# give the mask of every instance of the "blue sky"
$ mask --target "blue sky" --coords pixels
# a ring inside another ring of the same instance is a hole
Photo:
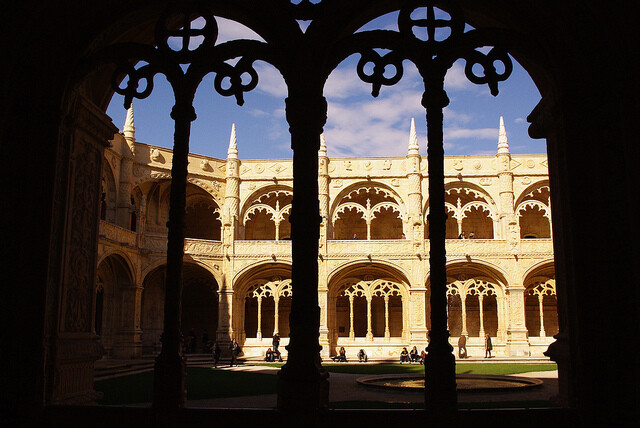
[[[325,96],[328,101],[328,119],[324,129],[329,156],[401,156],[406,155],[411,117],[415,118],[421,154],[426,154],[426,122],[424,109],[420,104],[423,88],[421,78],[413,65],[405,60],[403,80],[391,87],[383,87],[377,99],[370,96],[371,88],[357,77],[356,66],[359,57],[354,55],[346,59],[330,76],[325,87]],[[190,152],[225,159],[232,122],[236,124],[239,156],[243,159],[290,158],[292,153],[284,110],[285,84],[279,72],[267,63],[256,62],[259,80],[257,88],[246,94],[244,107],[237,106],[233,97],[224,97],[216,93],[213,87],[213,74],[207,75],[199,87],[194,104],[198,118],[192,125]],[[499,117],[504,116],[511,153],[547,153],[545,140],[533,140],[528,135],[526,117],[541,98],[527,72],[514,61],[514,69],[510,78],[499,85],[500,93],[496,98],[491,95],[487,86],[474,85],[464,76],[464,61],[459,61],[450,69],[445,81],[445,88],[451,101],[445,111],[444,138],[446,155],[496,154]],[[173,102],[173,93],[163,75],[157,75],[154,81],[154,92],[145,100],[134,100],[136,141],[169,148],[173,146],[173,121],[169,115]],[[262,40],[249,29],[232,21],[218,18],[219,34],[217,43],[240,38]],[[107,111],[116,126],[122,129],[126,113],[122,105],[122,97],[115,94]],[[395,15],[390,14],[369,23],[362,29],[381,28],[397,30]]]

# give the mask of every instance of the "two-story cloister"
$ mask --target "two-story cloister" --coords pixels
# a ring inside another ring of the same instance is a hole
[[[427,161],[421,154],[412,120],[406,157],[376,158],[328,158],[324,138],[320,147],[318,171],[321,230],[318,258],[322,357],[327,358],[343,346],[351,358],[363,347],[371,358],[396,357],[402,346],[426,347],[430,325],[430,300]],[[497,356],[541,356],[558,330],[547,159],[541,154],[511,155],[504,125],[501,118],[496,155],[445,157],[447,225],[448,324],[453,345],[461,334],[467,336],[470,356],[483,356],[484,336],[491,335]],[[247,356],[263,355],[277,331],[287,345],[291,299],[291,249],[289,216],[293,199],[291,159],[239,160],[235,130],[233,126],[226,160],[191,154],[189,158],[183,280],[182,325],[184,334],[193,329],[225,344],[236,337]],[[133,357],[159,352],[161,346],[170,180],[171,150],[136,142],[132,108],[122,131],[105,151],[94,325],[108,356]]]

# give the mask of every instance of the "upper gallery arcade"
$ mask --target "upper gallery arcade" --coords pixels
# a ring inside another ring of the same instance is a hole
[[[421,155],[412,119],[406,157],[372,158],[328,158],[324,137],[320,144],[318,172],[321,223],[318,253],[320,320],[320,342],[324,359],[344,345],[349,355],[364,347],[372,359],[396,356],[402,346],[426,347],[430,322],[430,290],[427,217],[429,213],[427,159]],[[470,355],[481,355],[485,335],[491,335],[497,356],[542,355],[558,330],[547,158],[540,154],[512,155],[501,117],[496,155],[445,156],[445,182],[448,321],[452,344],[462,334],[466,335]],[[247,356],[262,356],[277,331],[287,345],[291,299],[291,249],[289,216],[293,199],[291,159],[240,160],[235,126],[232,127],[227,160],[189,154],[183,282],[182,327],[185,334],[192,328],[224,343],[236,337]],[[109,357],[132,357],[159,352],[162,323],[172,151],[136,142],[133,111],[130,107],[123,131],[116,135],[104,153],[94,326]]]

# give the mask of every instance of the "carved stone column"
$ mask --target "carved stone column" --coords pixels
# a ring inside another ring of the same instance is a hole
[[[319,341],[320,311],[318,299],[318,249],[320,222],[318,192],[318,151],[320,147],[320,137],[326,118],[327,104],[320,87],[313,91],[310,87],[311,77],[305,76],[304,82],[300,82],[300,86],[289,87],[290,95],[286,100],[286,114],[290,129],[293,154],[293,186],[294,194],[290,218],[292,243],[292,298],[290,318],[290,342],[287,347],[288,359],[279,374],[278,385],[278,406],[289,418],[309,417],[328,406],[328,374],[321,366]]]
[[[45,339],[45,402],[51,403],[84,404],[94,402],[98,395],[93,389],[94,362],[102,356],[103,350],[94,332],[92,324],[95,294],[101,174],[104,148],[117,130],[106,115],[88,100],[79,95],[62,126],[61,147],[57,164],[64,172],[56,173],[57,177],[65,177],[66,181],[55,183],[54,212],[60,213],[60,222],[55,221],[52,236],[63,237],[59,242],[52,242],[49,279],[47,288],[49,307],[48,313],[57,315],[47,320]]]
[[[279,331],[279,296],[274,296],[274,326],[273,335],[280,332]]]
[[[257,338],[258,340],[262,340],[262,331],[261,320],[262,314],[261,307],[262,297],[258,295],[257,300]]]
[[[221,289],[219,295],[218,318],[218,328],[216,334],[217,341],[219,342],[222,349],[226,349],[226,346],[230,343],[234,333],[232,312],[233,308],[233,290],[225,284],[225,287]]]
[[[126,358],[124,359],[138,358],[142,356],[142,331],[140,327],[141,309],[141,300],[143,288],[141,285],[123,286],[120,291],[121,298],[120,309],[121,318],[117,341],[113,344],[112,355],[117,358]]]
[[[479,336],[481,337],[485,337],[484,323],[483,314],[483,296],[481,293],[479,296],[478,294],[479,312]]]
[[[507,327],[507,355],[512,356],[529,356],[529,346],[528,337],[525,319],[525,287],[521,285],[515,285],[509,285],[507,292],[507,302],[508,313],[507,318],[509,323]]]
[[[540,333],[540,337],[545,337],[546,335],[545,329],[544,326],[544,320],[543,299],[543,295],[539,293],[538,297],[539,309],[539,313]]]
[[[366,299],[367,303],[367,328],[366,339],[369,341],[373,341],[372,324],[372,316],[371,312],[372,298],[368,296],[367,297]]]
[[[385,334],[385,339],[388,340],[390,339],[389,320],[389,296],[384,296],[385,310],[385,329],[384,336]]]
[[[435,75],[425,77],[425,91],[421,103],[426,109],[428,133],[428,164],[430,209],[429,220],[429,240],[430,246],[429,261],[431,272],[431,321],[430,340],[427,357],[425,361],[425,398],[426,408],[440,417],[455,411],[457,406],[455,367],[455,360],[449,340],[450,335],[447,327],[446,266],[445,235],[447,215],[445,211],[443,125],[443,109],[450,103],[444,89],[444,77]]]
[[[461,334],[468,337],[467,321],[466,304],[466,293],[464,296],[460,295],[461,304],[461,308],[462,326]]]
[[[186,199],[186,191],[190,128],[196,116],[193,106],[193,93],[188,92],[184,94],[176,93],[176,102],[170,114],[175,123],[173,154],[171,176],[169,220],[167,224],[168,233],[163,330],[161,341],[162,349],[156,360],[154,370],[154,384],[153,407],[159,416],[175,415],[177,410],[186,406],[186,364],[182,355],[181,311],[182,285]]]
[[[353,308],[354,296],[350,294],[349,299],[349,313],[350,325],[349,336],[350,340],[355,338],[354,327],[354,313]]]

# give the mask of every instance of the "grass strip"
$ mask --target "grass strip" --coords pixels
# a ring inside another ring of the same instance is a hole
[[[276,393],[277,376],[273,374],[239,372],[208,368],[190,367],[187,371],[186,385],[187,389],[187,400],[194,400],[268,394]],[[102,399],[97,402],[104,405],[114,405],[144,403],[151,403],[153,394],[153,371],[98,381],[94,382],[94,389],[104,394]]]

